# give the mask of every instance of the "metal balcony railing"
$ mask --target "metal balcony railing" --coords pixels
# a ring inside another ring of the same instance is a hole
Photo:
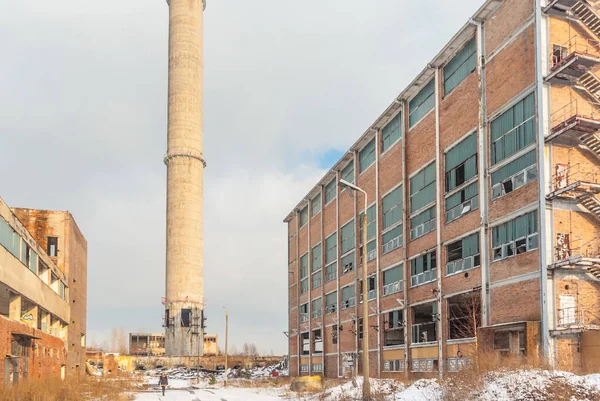
[[[551,126],[552,132],[559,131],[576,117],[592,120],[600,121],[600,103],[590,102],[578,99],[574,99],[564,106],[558,109],[553,113],[551,115]]]
[[[593,58],[600,58],[600,45],[598,41],[592,40],[577,36],[573,36],[566,42],[556,47],[550,56],[551,64],[551,70],[555,70],[565,64],[571,59],[573,55],[578,55],[587,56]]]
[[[555,191],[568,188],[572,186],[578,187],[578,184],[600,184],[600,168],[584,164],[578,163],[570,166],[564,165],[555,165],[555,173],[552,177],[552,186],[551,190]]]
[[[558,309],[557,324],[559,327],[582,326],[586,326],[586,310],[582,308],[575,307],[566,308]]]
[[[600,259],[600,239],[596,239],[585,241],[581,238],[566,242],[564,238],[558,239],[557,237],[557,244],[555,248],[556,252],[555,254],[557,262],[568,259],[572,257],[580,257],[590,259]]]

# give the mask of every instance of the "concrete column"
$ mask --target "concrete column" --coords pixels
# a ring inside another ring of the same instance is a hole
[[[202,313],[203,309],[203,170],[205,166],[202,143],[203,138],[202,99],[203,53],[202,45],[203,35],[203,0],[169,0],[169,79],[168,102],[168,150],[164,160],[167,167],[167,244],[166,267],[166,296],[165,305],[173,321],[166,329],[166,356],[197,356],[203,353]],[[186,311],[184,317],[181,310],[189,310],[190,314]]]
[[[20,294],[12,293],[11,291],[10,295],[9,306],[9,317],[11,320],[20,321],[21,315],[22,300]]]

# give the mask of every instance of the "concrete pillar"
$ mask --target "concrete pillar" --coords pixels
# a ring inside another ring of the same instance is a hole
[[[22,298],[20,294],[12,293],[11,291],[10,295],[9,306],[9,317],[11,320],[20,321],[21,317]]]
[[[205,166],[203,155],[202,83],[203,67],[203,0],[169,0],[169,70],[168,117],[168,150],[164,160],[167,167],[167,244],[166,267],[166,295],[165,306],[172,321],[166,326],[166,356],[194,356],[202,354],[203,268],[203,170]]]

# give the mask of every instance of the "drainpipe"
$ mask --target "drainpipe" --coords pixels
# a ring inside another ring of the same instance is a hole
[[[546,218],[546,174],[544,130],[545,126],[544,121],[546,117],[544,105],[544,83],[542,50],[545,49],[542,34],[542,2],[546,3],[545,0],[535,0],[535,26],[536,76],[536,96],[538,132],[537,139],[538,161],[538,190],[539,206],[538,210],[539,222],[539,230],[538,235],[539,241],[540,268],[541,322],[541,332],[542,354],[544,361],[549,361],[549,333],[547,292],[548,278],[547,263]]]
[[[478,141],[478,153],[479,161],[478,165],[479,173],[479,206],[481,222],[480,235],[480,246],[482,283],[481,290],[482,326],[490,326],[490,315],[489,311],[490,299],[490,294],[489,279],[490,275],[489,238],[489,181],[488,160],[487,122],[486,91],[486,76],[485,39],[482,21],[477,21],[471,20],[470,22],[476,26],[477,34],[477,50],[478,56],[477,60],[478,80],[478,84],[480,93],[479,108]]]
[[[360,241],[355,240],[361,236],[356,234],[357,230],[360,226],[358,211],[358,192],[355,191],[355,196],[353,197],[354,205],[355,245],[354,251],[355,255],[355,264],[356,266],[354,270],[355,282],[355,309],[354,307],[355,319],[354,323],[355,329],[355,353],[356,357],[354,361],[353,370],[353,376],[357,376],[359,365],[358,361],[359,357],[359,319],[358,312],[360,295],[359,294],[359,286],[358,269],[360,257],[359,248],[356,244]],[[354,181],[355,185],[358,185],[358,165],[357,161],[358,151],[353,151],[354,177]],[[363,243],[364,251],[366,251],[366,244]],[[363,329],[364,331],[365,320],[363,320]],[[366,265],[362,267],[366,270]],[[362,284],[366,286],[366,283]],[[366,216],[366,209],[365,211],[364,210]],[[365,231],[366,227],[364,227]]]
[[[321,247],[321,320],[321,326],[322,360],[321,365],[322,367],[321,372],[324,378],[326,375],[326,359],[325,324],[326,309],[324,312],[325,300],[325,293],[324,289],[326,281],[325,272],[325,254],[324,223],[324,198],[325,194],[324,187],[322,184],[321,189],[321,214],[320,223],[321,231],[320,229]]]
[[[380,246],[381,224],[379,216],[381,211],[380,208],[379,172],[380,146],[380,130],[376,130],[375,135],[376,151],[375,169],[376,191],[375,199],[376,199],[376,240],[376,292],[377,326],[377,354],[378,358],[377,377],[380,378],[381,374],[382,355],[381,348],[382,325],[381,312],[381,306],[380,297],[381,293],[380,289],[382,288],[380,281]]]
[[[299,246],[299,235],[300,225],[299,221],[300,217],[297,209],[296,214],[296,256],[297,278],[297,283],[296,287],[297,293],[297,297],[296,301],[297,307],[297,333],[296,337],[297,345],[297,362],[298,376],[302,375],[301,374],[300,368],[301,364],[300,356],[301,358],[300,345],[301,338],[300,323],[300,292],[301,280]]]
[[[310,377],[312,374],[312,358],[313,350],[312,315],[312,275],[313,263],[312,258],[311,235],[312,206],[311,199],[308,199],[307,209],[308,213],[307,235],[308,241],[307,247],[308,251],[308,320],[309,348],[309,362],[308,371]]]
[[[404,336],[404,371],[405,379],[409,379],[409,359],[408,312],[408,278],[410,278],[410,270],[408,270],[406,245],[409,237],[408,229],[409,223],[407,211],[407,193],[406,189],[408,185],[406,181],[407,176],[406,171],[406,139],[407,131],[406,105],[403,100],[401,103],[402,115],[401,119],[402,129],[401,147],[402,153],[402,195],[403,203],[402,207],[403,231],[403,259],[402,263],[403,275],[403,300],[404,304],[402,312],[403,314]]]
[[[440,123],[439,112],[440,92],[439,88],[440,84],[440,68],[435,68],[435,108],[436,130],[436,210],[436,222],[437,252],[436,260],[441,261],[442,250],[441,243],[441,208],[442,202],[441,197],[440,164]],[[443,269],[438,265],[437,284],[437,314],[438,322],[437,326],[438,330],[437,336],[438,338],[438,359],[439,377],[442,378],[444,371],[444,349],[443,323],[444,315],[443,311],[442,282]]]
[[[336,323],[337,331],[336,335],[337,341],[337,364],[338,378],[341,377],[340,367],[341,369],[340,336],[340,328],[341,324],[340,319],[340,299],[341,295],[340,290],[339,280],[341,264],[340,252],[340,235],[339,208],[340,190],[339,186],[340,172],[336,170],[336,178],[335,176],[336,184],[336,251],[337,255],[336,280],[336,307],[337,325]]]

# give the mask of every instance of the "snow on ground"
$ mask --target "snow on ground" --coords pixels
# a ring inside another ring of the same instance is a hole
[[[487,374],[479,386],[462,383],[463,389],[466,385],[468,395],[464,397],[464,401],[512,401],[516,400],[543,401],[548,399],[548,394],[559,394],[572,401],[600,401],[600,374],[580,376],[565,372],[534,370],[522,370],[518,371],[494,372]],[[272,401],[276,400],[307,401],[324,401],[359,400],[362,393],[362,378],[358,377],[354,380],[337,386],[331,387],[318,394],[298,394],[289,392],[289,387],[261,388],[241,388],[231,387],[223,388],[221,383],[215,386],[208,386],[205,381],[195,385],[195,380],[183,379],[169,379],[170,387],[165,397],[160,394],[155,377],[150,377],[148,382],[155,392],[144,392],[137,395],[136,401]],[[385,401],[443,401],[448,398],[444,393],[444,386],[435,379],[421,379],[409,386],[397,381],[385,379],[371,379],[372,394],[385,394]]]

